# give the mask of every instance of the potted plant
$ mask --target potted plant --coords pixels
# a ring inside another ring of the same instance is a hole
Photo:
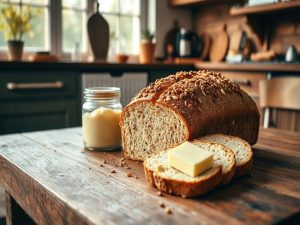
[[[9,60],[14,60],[18,61],[22,59],[23,49],[24,44],[23,39],[24,34],[27,33],[31,36],[33,35],[30,22],[33,18],[33,14],[32,9],[28,6],[22,6],[22,4],[17,6],[10,3],[8,3],[1,9],[0,16],[0,29],[4,34],[7,41],[8,45]]]
[[[154,34],[152,33],[147,29],[148,30],[142,31],[142,38],[140,46],[140,56],[139,54],[140,63],[154,63],[155,55],[155,47],[154,38]]]

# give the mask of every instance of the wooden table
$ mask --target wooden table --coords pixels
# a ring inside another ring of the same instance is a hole
[[[66,129],[0,136],[0,183],[6,188],[7,212],[7,224],[33,224],[34,220],[38,224],[150,224],[285,224],[300,224],[300,134],[271,130],[261,130],[258,143],[254,148],[255,159],[252,175],[237,179],[227,186],[217,189],[198,199],[185,199],[167,195],[159,196],[154,188],[149,185],[144,176],[141,163],[125,160],[131,169],[114,165],[120,163],[122,152],[107,153],[87,151],[83,151],[81,128]],[[172,214],[168,214],[160,206],[161,201],[172,210]],[[132,173],[132,177],[127,177],[128,173]]]

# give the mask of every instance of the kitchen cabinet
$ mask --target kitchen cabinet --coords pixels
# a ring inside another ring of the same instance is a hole
[[[0,62],[0,134],[12,133],[72,127],[81,125],[82,88],[94,86],[117,86],[124,88],[122,100],[124,107],[138,91],[149,83],[166,76],[182,70],[194,70],[194,65],[158,64],[132,64],[98,63],[83,63],[63,62],[51,63],[43,62],[39,63],[25,62]]]
[[[73,71],[66,72],[56,71],[45,71],[40,70],[36,71],[10,71],[0,72],[0,134],[3,134],[30,131],[62,128],[76,126],[80,125],[80,97],[81,93],[80,84],[80,78],[77,72]]]

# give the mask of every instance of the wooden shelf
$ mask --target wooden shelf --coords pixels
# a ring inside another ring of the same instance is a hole
[[[300,0],[293,0],[295,1],[283,2],[271,4],[267,4],[255,6],[247,6],[238,8],[236,7],[232,7],[230,10],[230,14],[233,15],[239,15],[252,14],[256,14],[271,13],[273,12],[286,10],[298,7],[300,7]]]
[[[169,0],[169,4],[172,6],[178,6],[176,7],[183,6],[191,6],[199,4],[212,3],[212,2],[221,1],[219,0]]]
[[[214,71],[239,71],[260,72],[288,72],[299,73],[300,71],[300,63],[295,63],[291,64],[285,63],[240,63],[234,64],[222,62],[223,63],[202,62],[198,62],[194,64],[197,69],[206,69]]]

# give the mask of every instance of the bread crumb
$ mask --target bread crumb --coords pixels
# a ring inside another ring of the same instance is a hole
[[[116,173],[116,170],[112,170],[111,173]]]
[[[132,177],[132,174],[131,173],[127,173],[127,177]]]
[[[103,160],[103,163],[106,164],[108,162],[105,160]]]
[[[171,215],[172,213],[171,209],[169,208],[167,206],[164,210],[166,214]]]
[[[158,205],[162,208],[165,208],[166,207],[165,203],[162,202]]]
[[[104,167],[103,164],[100,163],[99,165],[100,167]]]

